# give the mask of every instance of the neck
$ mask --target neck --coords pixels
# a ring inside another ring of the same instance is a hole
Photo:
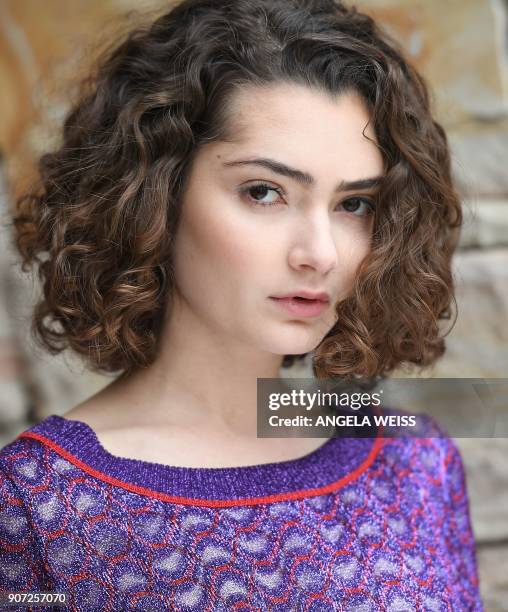
[[[185,427],[197,427],[204,432],[230,432],[238,436],[257,437],[257,378],[278,378],[282,360],[281,355],[260,351],[223,336],[216,337],[207,329],[200,328],[196,322],[183,321],[183,316],[173,318],[166,324],[162,333],[159,352],[155,361],[150,367],[137,370],[117,380],[115,386],[122,385],[122,395],[138,410],[142,410],[144,417],[154,423]]]

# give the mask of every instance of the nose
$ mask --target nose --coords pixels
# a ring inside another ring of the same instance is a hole
[[[290,266],[296,269],[311,268],[321,275],[325,275],[337,266],[337,248],[332,231],[329,218],[325,218],[315,215],[312,219],[306,218],[302,220],[302,224],[297,230],[297,235],[291,246],[288,259]]]

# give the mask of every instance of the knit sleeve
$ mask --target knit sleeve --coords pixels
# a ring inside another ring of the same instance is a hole
[[[36,536],[31,523],[29,513],[15,483],[4,468],[0,468],[0,591],[45,591],[50,586],[46,583],[44,567],[38,550]]]
[[[467,609],[481,612],[483,608],[479,597],[479,583],[475,542],[472,528],[465,471],[461,455],[456,443],[450,438],[443,438],[444,446],[444,487],[445,503],[447,508],[444,525],[444,536],[450,556],[450,568],[455,575]]]

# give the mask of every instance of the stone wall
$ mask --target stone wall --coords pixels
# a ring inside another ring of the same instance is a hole
[[[362,0],[356,6],[375,16],[401,44],[433,88],[436,115],[447,130],[453,154],[454,174],[464,201],[465,225],[455,263],[459,319],[447,339],[447,353],[425,377],[508,377],[508,174],[505,169],[508,158],[507,0]],[[0,4],[0,148],[4,161],[1,173],[0,202],[2,218],[6,215],[9,203],[30,177],[30,161],[53,143],[54,131],[74,92],[68,85],[94,56],[96,43],[103,44],[133,23],[157,14],[168,2],[131,0],[44,0],[3,0]],[[6,229],[0,232],[0,247],[5,255],[0,264],[0,445],[11,439],[28,424],[51,413],[62,413],[104,385],[108,379],[87,373],[71,354],[53,358],[36,349],[29,339],[28,328],[31,306],[38,290],[36,283],[19,272]],[[486,610],[508,610],[508,441],[504,439],[457,439],[466,467],[474,531],[477,540],[482,593]],[[295,375],[309,374],[304,365]]]

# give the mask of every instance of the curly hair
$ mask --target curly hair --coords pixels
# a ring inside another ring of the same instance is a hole
[[[16,245],[23,258],[22,270],[36,263],[44,292],[33,313],[32,334],[53,355],[69,347],[86,359],[90,368],[99,373],[125,372],[150,365],[156,357],[165,306],[174,286],[171,251],[179,219],[182,190],[195,152],[205,142],[230,139],[230,102],[239,87],[283,82],[300,84],[333,94],[358,92],[367,104],[386,170],[378,197],[370,251],[359,268],[351,294],[337,305],[337,321],[313,352],[312,366],[315,377],[384,377],[400,364],[430,365],[445,352],[444,336],[440,335],[439,319],[449,319],[454,295],[451,260],[463,221],[459,198],[452,182],[448,142],[443,129],[432,116],[427,85],[395,42],[368,16],[335,0],[184,0],[151,23],[137,27],[107,49],[82,84],[79,98],[66,116],[60,148],[39,157],[37,185],[18,199],[14,217]],[[305,356],[285,355],[284,367]]]

